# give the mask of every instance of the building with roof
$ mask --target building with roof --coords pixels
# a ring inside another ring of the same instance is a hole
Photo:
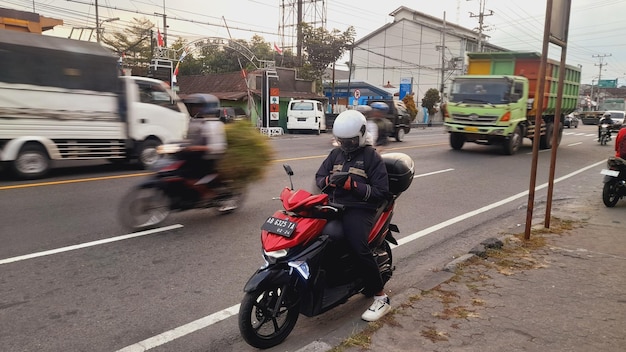
[[[45,31],[53,29],[56,25],[63,25],[63,20],[41,16],[36,13],[4,8],[0,8],[0,29],[3,29],[40,34]]]
[[[239,72],[216,74],[181,76],[177,76],[178,94],[182,97],[194,93],[209,93],[215,95],[220,101],[223,106],[237,107],[242,108],[253,121],[258,121],[259,116],[263,116],[262,103],[263,70],[256,70],[247,73],[245,77]],[[286,131],[286,116],[288,102],[292,99],[309,99],[318,100],[326,104],[329,99],[315,92],[315,82],[308,80],[304,80],[297,77],[297,73],[294,68],[275,68],[278,78],[278,86],[280,93],[279,103],[280,107],[278,125]]]

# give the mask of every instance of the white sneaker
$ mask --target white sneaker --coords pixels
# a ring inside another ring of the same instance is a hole
[[[391,309],[389,297],[385,297],[383,298],[375,298],[371,306],[362,314],[361,319],[369,322],[373,322],[378,320],[388,313]]]

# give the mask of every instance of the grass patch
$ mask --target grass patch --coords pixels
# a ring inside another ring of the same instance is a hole
[[[394,326],[400,326],[400,325],[393,316],[399,311],[395,308],[378,321],[368,323],[365,329],[348,337],[339,345],[328,351],[329,352],[343,352],[347,348],[355,347],[364,350],[368,350],[371,344],[372,335],[385,325]]]
[[[448,341],[448,337],[449,335],[445,332],[439,331],[434,327],[427,327],[427,328],[423,330],[420,332],[421,336],[422,336],[430,340],[431,342]]]

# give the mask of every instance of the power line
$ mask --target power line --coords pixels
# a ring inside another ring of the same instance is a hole
[[[486,28],[486,26],[484,26],[484,17],[489,16],[491,16],[495,13],[491,10],[490,9],[488,14],[485,14],[485,4],[486,0],[479,0],[479,14],[475,15],[474,13],[470,12],[470,17],[472,18],[476,18],[476,16],[479,20],[478,33],[478,51],[482,53],[482,42],[483,32]]]

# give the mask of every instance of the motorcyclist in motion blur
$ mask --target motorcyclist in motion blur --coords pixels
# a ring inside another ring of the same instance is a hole
[[[388,138],[390,129],[390,122],[384,117],[388,114],[389,106],[383,102],[375,102],[370,105],[371,109],[366,113],[367,121],[367,128],[372,137],[373,145],[379,153],[382,153],[389,142]]]
[[[353,109],[340,113],[334,123],[333,132],[339,144],[338,148],[333,149],[321,165],[316,174],[316,182],[318,187],[328,194],[332,202],[343,204],[346,208],[342,217],[343,234],[353,252],[357,256],[365,283],[365,289],[364,294],[369,297],[374,296],[374,302],[361,318],[367,321],[376,321],[391,310],[390,301],[383,289],[383,283],[378,266],[368,245],[368,235],[374,223],[377,208],[383,200],[390,196],[387,171],[382,158],[372,146],[366,144],[367,129],[366,117],[360,112]],[[349,174],[345,180],[338,180],[332,176],[339,172],[348,172]]]
[[[598,140],[596,141],[600,142],[601,141],[601,137],[602,125],[605,124],[609,125],[608,129],[609,137],[613,126],[614,122],[611,118],[611,114],[607,112],[605,112],[599,121],[598,126]]]
[[[202,111],[200,107],[196,107],[192,105],[190,108],[190,115],[194,117],[190,122],[187,137],[188,145],[184,148],[182,152],[187,162],[184,167],[183,174],[185,177],[191,179],[197,185],[207,185],[217,177],[216,165],[223,156],[227,147],[227,143],[224,122],[211,112]],[[210,188],[206,193],[210,196]]]

